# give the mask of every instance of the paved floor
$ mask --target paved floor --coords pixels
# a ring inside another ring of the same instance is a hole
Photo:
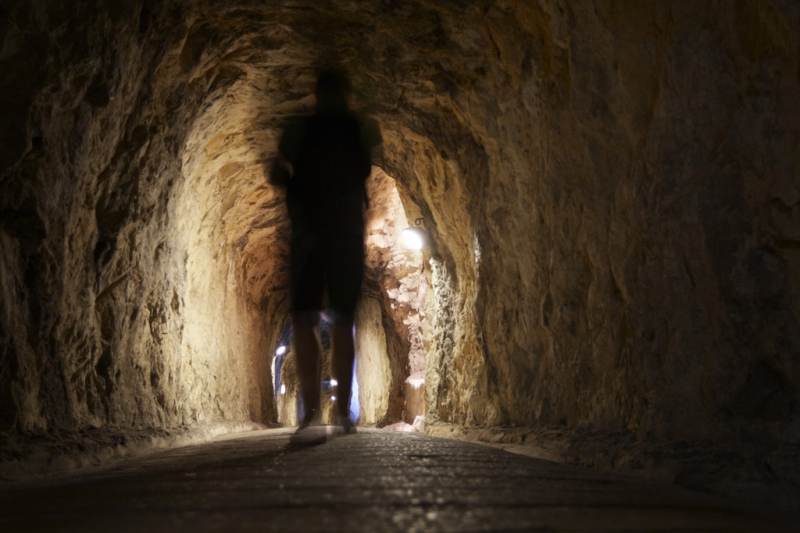
[[[0,485],[0,531],[146,531],[526,531],[792,531],[775,525],[734,503],[704,493],[547,462],[470,443],[394,432],[362,431],[358,434],[333,438],[321,446],[305,447],[290,446],[286,429],[247,433],[205,444],[184,447],[63,476]]]

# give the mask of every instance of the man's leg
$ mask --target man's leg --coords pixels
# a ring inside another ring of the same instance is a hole
[[[354,357],[353,321],[352,314],[349,319],[339,320],[337,324],[331,326],[331,333],[333,353],[332,358],[334,376],[338,383],[336,403],[339,417],[346,424],[349,420],[350,402],[352,387],[352,381]],[[348,425],[345,430],[351,429]]]
[[[301,428],[311,422],[319,412],[320,394],[320,371],[319,362],[321,349],[317,331],[318,313],[314,312],[294,313],[292,327],[294,350],[297,363],[305,411],[304,419],[300,422]]]
[[[349,408],[351,396],[354,355],[353,325],[355,312],[360,294],[364,268],[364,233],[363,222],[360,217],[361,198],[359,193],[353,206],[355,215],[349,223],[352,227],[348,230],[331,236],[328,246],[330,260],[326,272],[330,304],[329,313],[332,319],[331,334],[333,348],[332,363],[334,375],[337,380],[337,407],[340,423],[348,434],[353,431],[353,424],[349,417]]]

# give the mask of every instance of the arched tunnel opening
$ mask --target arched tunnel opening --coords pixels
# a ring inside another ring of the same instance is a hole
[[[296,424],[295,409],[276,410],[269,387],[276,379],[268,357],[289,315],[288,259],[289,223],[282,190],[266,183],[265,174],[275,153],[280,127],[290,115],[313,111],[314,70],[320,66],[314,61],[295,67],[305,74],[293,87],[300,97],[296,101],[282,102],[285,111],[278,115],[264,97],[270,75],[255,68],[251,78],[242,74],[200,112],[187,138],[182,164],[185,185],[177,202],[177,219],[181,220],[186,282],[182,304],[187,311],[183,348],[190,359],[202,351],[200,358],[214,357],[200,383],[220,379],[221,370],[243,372],[230,383],[248,382],[248,395],[231,400],[247,402],[248,415],[255,421]],[[422,281],[422,253],[403,247],[399,233],[410,224],[395,179],[376,166],[367,182],[366,243],[366,269],[361,301],[357,310],[355,335],[357,351],[356,376],[361,396],[359,400],[361,424],[384,426],[402,420],[405,409],[405,380],[411,373],[425,372],[421,320],[424,314],[426,281]],[[296,407],[299,384],[290,343],[283,374],[287,391],[281,400]],[[323,373],[330,380],[330,345],[324,342]],[[214,388],[203,386],[209,402],[213,405]],[[407,199],[411,213],[421,211]],[[330,409],[324,408],[323,419],[330,418]],[[234,53],[226,49],[220,53],[224,58]],[[222,410],[216,416],[228,417]]]
[[[180,431],[199,426],[297,423],[289,352],[276,381],[274,356],[288,322],[288,224],[282,191],[265,181],[286,118],[313,110],[314,71],[323,63],[342,65],[352,76],[356,111],[375,118],[383,134],[383,156],[370,175],[366,277],[356,322],[359,423],[381,427],[425,416],[428,428],[570,428],[627,432],[639,439],[688,439],[779,446],[800,437],[798,293],[800,274],[797,171],[798,36],[786,28],[798,16],[781,2],[739,2],[734,6],[503,1],[255,2],[172,2],[5,2],[0,8],[0,95],[4,119],[0,129],[0,285],[0,429],[8,443],[42,435]],[[429,240],[423,251],[407,251],[399,242],[400,232],[420,218]]]

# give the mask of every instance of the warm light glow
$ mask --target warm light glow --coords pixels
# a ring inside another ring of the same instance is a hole
[[[418,379],[410,378],[406,381],[415,389],[417,389],[421,387],[424,383],[424,378]]]
[[[286,351],[286,346],[282,345],[276,349],[276,350],[275,354],[279,356],[284,354]]]
[[[334,395],[331,396],[331,401],[335,401],[336,400],[336,396]]]
[[[283,395],[286,393],[286,388],[285,384],[281,384],[280,390],[280,394]]]
[[[331,379],[330,381],[330,385],[332,386],[336,386],[338,385],[338,381],[335,379]]]
[[[425,231],[418,227],[410,227],[403,230],[402,233],[403,241],[408,248],[415,250],[421,250],[425,243]]]

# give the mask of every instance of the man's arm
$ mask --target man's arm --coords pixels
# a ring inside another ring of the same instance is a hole
[[[292,162],[296,158],[305,129],[305,121],[303,117],[295,117],[289,121],[284,129],[278,148],[268,179],[269,183],[275,186],[286,187],[293,175],[293,167]]]

